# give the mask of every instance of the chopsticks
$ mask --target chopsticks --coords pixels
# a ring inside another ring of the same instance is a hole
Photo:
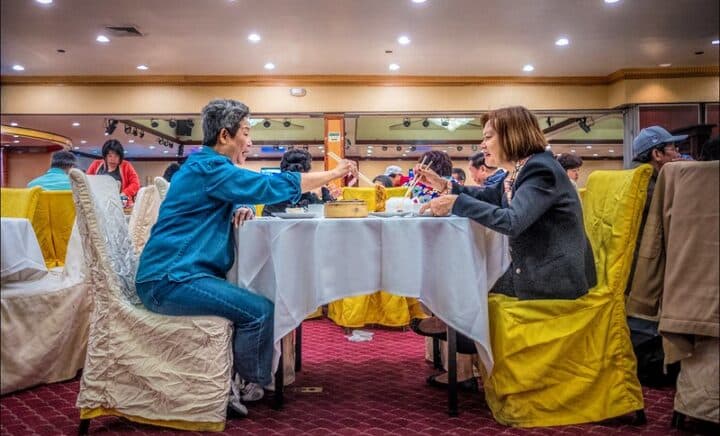
[[[419,178],[417,174],[416,174],[412,181],[410,183],[404,197],[405,198],[411,197],[412,191],[419,181]],[[432,160],[425,166],[424,167],[427,156],[425,156],[420,164],[420,168],[424,170],[425,170],[429,169],[434,162]]]
[[[374,185],[373,181],[359,171],[358,170],[357,176],[366,183],[372,186]],[[336,162],[339,163],[342,159],[333,152],[329,152],[326,154]]]

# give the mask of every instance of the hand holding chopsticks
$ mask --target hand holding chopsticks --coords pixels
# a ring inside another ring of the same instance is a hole
[[[430,168],[434,161],[431,161],[425,165],[426,160],[427,156],[425,156],[419,166],[415,170],[415,176],[413,180],[411,180],[405,195],[406,198],[410,197],[414,188],[420,180],[423,174],[428,171],[434,173]]]
[[[358,177],[366,183],[367,183],[372,186],[374,185],[374,184],[371,179],[370,179],[355,168],[353,175]],[[339,164],[344,160],[339,157],[338,155],[333,152],[328,152],[327,155],[332,159]]]

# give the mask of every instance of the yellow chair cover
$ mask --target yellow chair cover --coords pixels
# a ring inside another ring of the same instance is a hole
[[[381,290],[373,294],[346,298],[332,302],[328,306],[328,317],[337,324],[344,327],[361,327],[367,324],[377,324],[386,326],[397,327],[408,325],[411,318],[425,316],[416,299],[393,295]],[[369,211],[377,211],[376,195],[376,187],[344,187],[343,192],[343,200],[363,200],[367,203]],[[394,197],[401,197],[406,194],[407,187],[385,188],[387,198]]]
[[[487,402],[496,420],[503,424],[522,427],[565,425],[604,420],[638,410],[643,408],[642,392],[636,373],[636,360],[633,352],[626,320],[624,296],[652,168],[647,164],[634,170],[616,171],[595,171],[590,177],[584,197],[584,223],[594,251],[598,283],[588,294],[576,300],[542,300],[524,301],[498,294],[489,296],[490,333],[495,366],[491,375],[483,374]]]
[[[584,201],[584,197],[587,190],[587,188],[579,188],[578,190],[578,194],[581,201],[582,202]]]
[[[4,217],[32,219],[35,213],[40,193],[43,190],[39,187],[31,188],[0,188],[0,216]]]
[[[31,221],[44,257],[47,269],[64,265],[67,248],[75,218],[75,209],[72,196],[72,191],[42,191],[39,196],[37,207]]]
[[[342,198],[345,200],[363,200],[367,203],[369,211],[377,211],[376,198],[375,200],[376,187],[344,187],[342,192]],[[384,188],[388,198],[395,197],[401,197],[406,194],[407,187],[395,187],[393,188]]]
[[[394,295],[381,290],[372,294],[345,298],[328,304],[328,317],[340,326],[350,328],[361,327],[367,324],[375,324],[392,327],[401,327],[409,324],[410,319],[426,317],[417,299],[413,298]]]

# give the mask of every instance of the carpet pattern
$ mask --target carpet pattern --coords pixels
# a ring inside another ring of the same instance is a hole
[[[271,410],[269,399],[249,405],[250,414],[247,418],[230,420],[223,434],[292,435],[302,434],[315,435],[424,435],[531,434],[535,435],[576,434],[596,435],[617,434],[687,434],[670,428],[674,391],[670,389],[644,389],[644,394],[648,424],[636,427],[631,425],[631,416],[619,418],[605,423],[534,429],[519,429],[502,426],[494,421],[481,393],[459,393],[460,417],[450,419],[446,413],[446,391],[425,385],[425,378],[435,371],[424,360],[424,339],[414,333],[394,330],[374,329],[374,340],[367,342],[349,342],[339,327],[326,319],[305,321],[303,325],[303,371],[299,373],[295,386],[287,388],[285,407],[280,411]],[[80,381],[76,380],[38,387],[6,395],[0,399],[0,435],[43,435],[76,434],[79,420],[75,402]],[[91,420],[90,435],[153,434],[201,434],[163,429],[134,423],[113,416]],[[304,392],[302,388],[322,387],[321,392]]]

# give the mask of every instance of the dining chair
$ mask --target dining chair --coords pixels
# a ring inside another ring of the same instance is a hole
[[[93,306],[88,342],[88,349],[76,404],[80,411],[80,434],[87,434],[91,419],[103,416],[119,416],[135,422],[178,429],[200,431],[222,431],[225,426],[232,362],[231,340],[232,334],[231,323],[223,318],[207,316],[166,316],[150,312],[141,305],[134,284],[137,263],[115,181],[107,177],[87,175],[73,168],[70,176],[77,213],[77,221],[91,277]]]

